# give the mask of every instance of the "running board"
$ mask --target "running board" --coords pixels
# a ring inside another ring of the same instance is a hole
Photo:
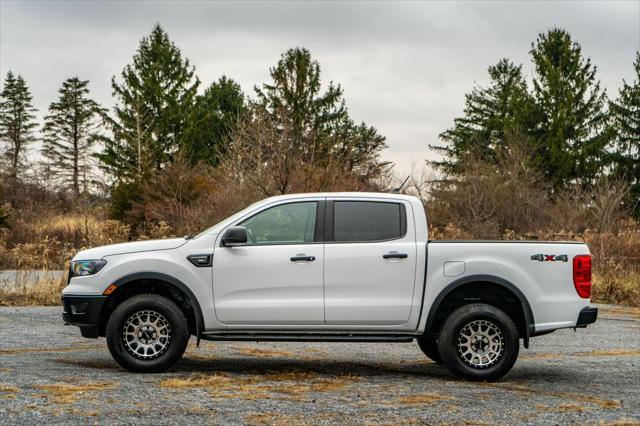
[[[292,333],[282,334],[252,333],[254,334],[208,333],[204,333],[200,336],[203,340],[218,341],[282,341],[323,342],[410,342],[416,337],[412,335],[378,335],[356,334],[312,334],[308,333],[304,334],[296,334]]]

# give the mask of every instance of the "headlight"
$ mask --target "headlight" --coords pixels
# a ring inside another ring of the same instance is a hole
[[[71,264],[70,277],[82,276],[86,276],[95,274],[101,270],[107,262],[101,258],[96,260],[84,260],[72,261]]]

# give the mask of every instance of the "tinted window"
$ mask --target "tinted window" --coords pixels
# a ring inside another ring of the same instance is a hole
[[[247,235],[248,243],[265,244],[276,244],[280,243],[287,244],[296,243],[313,242],[314,238],[316,217],[316,202],[305,202],[303,203],[294,203],[281,205],[270,208],[257,214],[241,223],[240,225],[247,227]]]
[[[401,219],[402,210],[400,204],[395,203],[373,202],[348,202],[336,201],[334,204],[334,231],[335,241],[344,242],[387,240],[401,237],[403,233]]]

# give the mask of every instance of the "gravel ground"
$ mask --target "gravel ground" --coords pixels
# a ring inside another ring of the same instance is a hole
[[[501,423],[640,423],[640,311],[611,306],[601,306],[599,321],[584,331],[563,330],[533,339],[531,350],[521,349],[521,355],[512,372],[498,383],[471,383],[455,379],[442,367],[429,362],[414,343],[221,343],[205,342],[197,349],[193,340],[184,358],[170,372],[154,375],[131,374],[119,368],[110,356],[104,339],[82,339],[75,327],[62,325],[60,308],[0,307],[0,424],[72,423],[147,424],[366,424]]]

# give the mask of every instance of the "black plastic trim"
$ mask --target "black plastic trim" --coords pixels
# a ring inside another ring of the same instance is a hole
[[[585,307],[580,311],[576,325],[575,327],[584,328],[588,325],[593,323],[597,320],[598,308],[592,307]]]
[[[502,286],[511,291],[518,297],[523,309],[525,320],[525,327],[526,335],[522,336],[525,349],[529,347],[529,337],[535,332],[535,326],[534,317],[530,305],[522,292],[512,283],[504,279],[490,275],[471,275],[459,279],[450,284],[444,289],[439,294],[434,301],[430,308],[425,329],[425,332],[429,332],[434,321],[436,312],[444,299],[454,290],[463,285],[475,282],[487,282]]]
[[[424,302],[426,293],[426,286],[429,255],[428,254],[428,242],[425,246],[425,261],[423,279],[422,298],[422,302],[420,308],[420,312],[417,323],[419,328],[421,323],[423,314],[424,314],[425,304]],[[425,327],[425,334],[429,330]]]
[[[74,325],[80,327],[81,333],[83,337],[94,338],[98,338],[98,325],[100,314],[107,297],[100,295],[62,295],[61,299],[63,307],[63,319],[66,324]],[[81,313],[77,308],[82,305]]]
[[[187,257],[187,258],[194,266],[199,267],[211,267],[212,265],[213,254],[193,254],[188,256]]]
[[[314,242],[319,243],[323,243],[324,241],[325,217],[326,201],[320,199],[317,203],[315,228],[314,235]]]
[[[283,341],[334,342],[410,342],[417,336],[413,335],[380,335],[358,334],[342,334],[320,333],[284,333],[280,334],[276,333],[202,333],[202,340],[221,341]]]
[[[197,299],[193,293],[185,284],[173,277],[162,273],[154,272],[138,272],[122,277],[113,283],[115,285],[119,287],[127,283],[138,280],[147,279],[163,281],[178,288],[188,297],[195,315],[196,336],[199,341],[204,325],[204,321],[201,307]]]
[[[381,256],[385,259],[404,259],[408,258],[408,254],[404,253],[388,253]]]

